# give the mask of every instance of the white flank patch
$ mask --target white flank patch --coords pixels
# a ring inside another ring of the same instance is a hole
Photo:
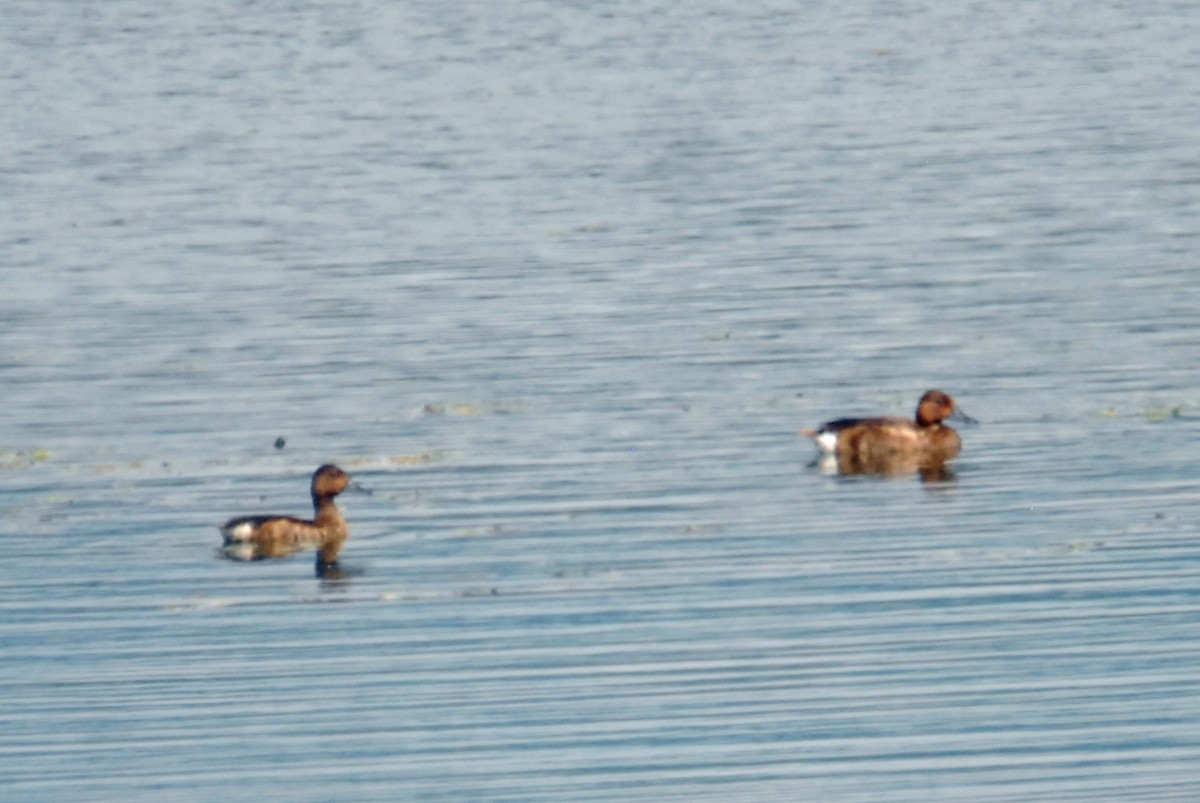
[[[247,521],[238,523],[230,527],[222,528],[223,535],[228,539],[236,541],[244,541],[250,538],[253,532],[254,527],[253,523]]]
[[[837,450],[838,433],[826,430],[817,433],[814,440],[820,450],[827,454],[834,454]]]

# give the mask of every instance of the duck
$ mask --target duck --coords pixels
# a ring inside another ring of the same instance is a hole
[[[840,474],[892,474],[941,469],[961,452],[962,443],[960,435],[944,422],[949,419],[972,423],[977,422],[958,409],[953,398],[942,390],[932,389],[925,392],[919,400],[914,418],[892,417],[845,418],[829,421],[816,430],[800,429],[801,433],[812,439],[823,457],[835,461]]]
[[[336,465],[326,464],[317,468],[312,477],[311,488],[314,516],[312,520],[276,515],[258,515],[233,518],[219,527],[224,540],[222,553],[229,558],[246,561],[283,557],[308,548],[316,548],[317,575],[322,575],[336,567],[339,553],[349,534],[347,523],[334,502],[335,497],[353,485],[348,474]]]

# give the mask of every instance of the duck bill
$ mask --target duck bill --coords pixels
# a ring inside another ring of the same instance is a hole
[[[978,420],[966,414],[956,407],[949,417],[948,415],[948,420],[956,421],[961,423],[974,425],[979,423]]]

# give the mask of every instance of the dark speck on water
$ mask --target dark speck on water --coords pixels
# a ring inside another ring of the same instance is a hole
[[[0,644],[0,776],[5,800],[929,801],[1200,799],[1197,460],[1196,96],[1200,6],[1100,2],[1081,15],[1055,4],[623,4],[619,13],[587,3],[303,2],[271,15],[248,3],[66,5],[12,0],[0,26],[5,166],[0,194],[0,376],[6,413],[0,427]],[[964,428],[952,483],[918,476],[830,478],[808,467],[813,446],[796,432],[840,412],[909,416],[917,394],[942,386],[987,426]],[[245,564],[216,559],[214,524],[233,512],[295,500],[291,515],[308,515],[302,490],[314,467],[334,460],[376,492],[339,497],[351,534],[333,570],[314,580],[311,554]]]

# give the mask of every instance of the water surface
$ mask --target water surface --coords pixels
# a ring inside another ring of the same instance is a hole
[[[963,9],[926,5],[551,4],[201,3],[166,9],[15,2],[1,31],[0,294],[0,510],[7,558],[0,573],[0,782],[11,799],[227,800],[1130,800],[1196,797],[1200,742],[1200,553],[1195,541],[1198,294],[1195,276],[1200,15],[1189,5],[1035,3]],[[927,387],[948,389],[974,418],[952,482],[825,477],[795,429],[848,413],[908,414]],[[251,565],[218,560],[216,523],[236,513],[304,513],[310,472],[326,460],[341,463],[375,494],[344,498],[352,529],[343,581],[316,580],[308,556]]]

